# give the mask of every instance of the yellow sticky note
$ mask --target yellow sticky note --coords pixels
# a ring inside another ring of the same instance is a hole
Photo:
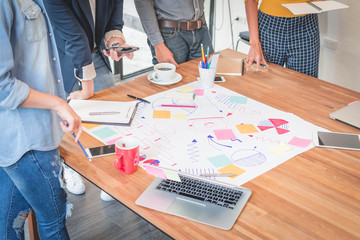
[[[224,167],[218,170],[220,173],[227,174],[236,174],[236,176],[228,176],[231,178],[235,178],[242,174],[246,172],[245,170],[233,164],[229,164]]]
[[[192,86],[186,86],[179,88],[176,90],[183,92],[191,92],[195,90],[196,88]]]
[[[280,155],[292,149],[291,148],[289,145],[288,145],[284,143],[282,143],[270,149],[270,151],[271,153],[276,155]]]
[[[159,110],[154,110],[153,113],[153,118],[157,118],[170,119],[171,115],[171,111]]]
[[[86,123],[82,123],[82,127],[87,129],[91,129],[96,127],[99,126],[100,126],[100,124]]]
[[[178,174],[175,172],[164,169],[163,170],[163,171],[165,175],[167,178],[168,179],[176,181],[181,182],[181,180]]]
[[[255,133],[258,132],[258,131],[253,124],[243,124],[239,125],[236,125],[236,127],[241,134]]]
[[[172,119],[177,120],[186,120],[186,114],[182,113],[174,113],[172,117]]]

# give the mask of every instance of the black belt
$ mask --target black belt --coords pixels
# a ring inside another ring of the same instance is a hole
[[[202,28],[205,22],[204,17],[200,18],[202,19],[196,20],[189,20],[185,22],[178,21],[164,20],[163,19],[158,21],[160,27],[164,27],[177,29],[186,30],[190,31],[195,30]]]

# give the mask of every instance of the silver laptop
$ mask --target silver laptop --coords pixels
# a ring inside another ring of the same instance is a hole
[[[359,129],[360,129],[360,100],[358,101],[353,103],[330,114],[330,118],[337,120],[350,125]]]
[[[230,230],[243,209],[251,194],[251,190],[244,188],[224,183],[211,179],[197,176],[164,168],[158,167],[167,171],[171,171],[179,175],[181,182],[171,180],[167,180],[157,177],[147,189],[142,194],[136,201],[136,204],[145,207],[160,211],[166,213],[182,217],[226,230]]]

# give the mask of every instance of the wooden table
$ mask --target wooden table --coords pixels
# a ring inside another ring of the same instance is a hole
[[[66,134],[59,149],[67,164],[93,183],[104,190],[138,214],[175,239],[360,239],[360,152],[356,151],[320,148],[314,148],[295,157],[249,182],[242,186],[252,189],[253,194],[230,232],[138,206],[134,202],[153,180],[153,176],[149,175],[141,168],[132,175],[124,175],[113,167],[113,155],[89,162],[71,135]],[[360,134],[359,130],[329,118],[329,113],[341,108],[352,101],[360,99],[360,93],[340,87],[324,81],[295,72],[270,63],[268,68],[246,72],[242,77],[226,76],[226,82],[220,85],[282,111],[291,112],[309,122],[333,131]],[[145,75],[132,81],[96,93],[93,99],[131,101],[126,95],[130,93],[139,97],[145,97],[194,81],[198,75],[197,65],[199,61],[191,61],[180,65],[177,70],[183,77],[183,81],[171,86],[159,86],[148,81]],[[84,147],[90,147],[102,145],[99,141],[83,132],[80,140]],[[242,54],[228,49],[220,52],[224,56],[233,56],[246,57]]]

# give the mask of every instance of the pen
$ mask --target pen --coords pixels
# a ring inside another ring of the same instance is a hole
[[[190,105],[168,105],[162,104],[161,107],[175,107],[190,108],[196,108],[196,106]]]
[[[120,114],[120,112],[90,112],[89,115],[113,115]]]
[[[244,59],[241,59],[242,75],[244,75]]]
[[[150,102],[144,99],[131,95],[127,94],[128,97],[133,98],[137,100],[139,100],[150,104]]]
[[[77,142],[80,147],[84,153],[87,158],[89,159],[89,157],[86,152],[81,143],[80,142],[79,140],[78,142]],[[73,132],[72,134],[75,139],[76,137],[76,136]]]
[[[216,173],[203,173],[205,174],[200,174],[200,176],[205,177],[226,177],[233,176],[237,176],[237,174],[232,174],[228,173],[230,174]]]
[[[323,9],[319,7],[310,1],[307,1],[309,2],[305,2],[316,9],[321,12],[323,11]]]

